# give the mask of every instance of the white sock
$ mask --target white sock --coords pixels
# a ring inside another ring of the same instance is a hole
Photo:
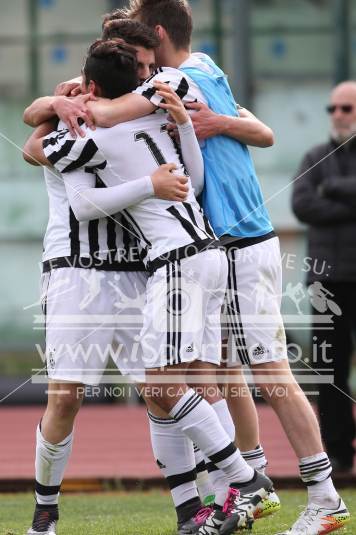
[[[257,445],[255,449],[247,451],[241,451],[241,454],[246,461],[251,467],[264,474],[268,463],[263,449],[261,445]]]
[[[58,502],[60,488],[63,478],[66,466],[71,452],[73,439],[73,432],[61,442],[57,444],[52,444],[46,441],[43,437],[39,425],[36,432],[36,449],[35,472],[36,477],[35,490],[36,500],[38,504],[47,505],[57,504]]]
[[[226,495],[229,487],[229,481],[224,472],[207,459],[206,460],[207,468],[209,473],[209,477],[213,488],[214,488],[215,499],[216,503],[220,503]],[[224,429],[233,443],[235,439],[235,427],[230,413],[227,404],[226,400],[223,399],[211,405],[215,411]]]
[[[178,517],[178,522],[182,522],[192,517],[201,505],[196,483],[196,475],[195,458],[193,448],[193,444],[189,438],[183,433],[174,419],[164,419],[157,417],[151,413],[148,413],[150,429],[151,441],[154,457],[169,486]],[[195,508],[194,512],[191,512],[191,507]],[[185,517],[187,512],[188,518]]]
[[[328,456],[325,451],[318,454],[300,459],[299,465],[301,477],[303,481],[308,486],[308,499],[309,503],[314,503],[321,506],[332,507],[337,504],[339,497],[336,491],[330,476],[332,471],[332,468]]]
[[[229,483],[237,483],[249,481],[253,478],[254,473],[252,468],[248,466],[222,426],[214,410],[210,404],[199,396],[193,389],[189,389],[179,400],[170,412],[170,416],[174,418],[183,432],[198,446],[209,460],[225,473],[228,479]],[[218,504],[222,506],[224,502]]]
[[[213,494],[215,495],[215,503],[219,504],[219,505],[223,504],[226,498],[229,486],[229,481],[226,475],[223,471],[218,469],[213,463],[209,463],[208,467],[209,479],[214,490]]]
[[[227,403],[225,399],[222,399],[216,402],[211,405],[215,411],[223,428],[230,438],[231,442],[235,442],[235,426],[229,410]]]
[[[197,479],[196,481],[200,498],[201,498],[202,503],[205,503],[205,499],[213,497],[215,495],[215,491],[211,480],[209,474],[207,470],[203,470],[205,471],[198,472],[197,475]]]
[[[197,476],[196,482],[200,498],[203,503],[205,499],[209,497],[214,495],[214,490],[210,480],[203,454],[199,448],[194,444],[194,451]]]
[[[339,496],[335,488],[331,477],[329,477],[325,480],[320,482],[313,485],[308,486],[308,503],[311,503],[328,508],[332,508],[337,506],[339,501]]]
[[[322,452],[311,456],[300,459],[299,464],[300,473],[302,481],[308,485],[312,485],[319,482],[326,480],[330,476],[332,469],[328,456],[325,452]]]
[[[196,444],[193,444],[194,450],[195,462],[196,468],[198,473],[203,471],[206,470],[205,459],[204,455],[201,451]]]

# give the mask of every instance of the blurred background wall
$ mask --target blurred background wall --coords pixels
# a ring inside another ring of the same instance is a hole
[[[303,154],[313,145],[326,140],[328,133],[328,123],[325,111],[329,92],[334,83],[343,79],[356,78],[356,2],[352,0],[189,0],[193,9],[195,25],[193,49],[208,53],[220,63],[228,74],[238,103],[247,107],[274,129],[276,140],[274,148],[252,150],[272,219],[281,238],[284,268],[284,287],[289,282],[295,285],[305,279],[304,248],[304,232],[290,211],[290,184]],[[35,97],[52,93],[57,83],[79,74],[87,45],[100,34],[102,14],[126,2],[111,0],[0,0],[0,244],[1,252],[0,275],[0,375],[9,382],[11,377],[24,376],[41,364],[33,344],[43,342],[43,332],[35,329],[33,318],[38,312],[39,283],[42,240],[47,218],[47,198],[41,171],[24,164],[19,150],[30,130],[22,124],[22,109]],[[308,352],[308,332],[294,329],[287,326],[289,339],[298,342]],[[286,296],[283,302],[284,313],[296,314],[294,301]],[[304,311],[309,310],[306,298],[301,304]]]

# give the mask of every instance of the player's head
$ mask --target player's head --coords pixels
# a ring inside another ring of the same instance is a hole
[[[171,47],[176,51],[190,51],[191,39],[193,27],[192,12],[187,0],[130,0],[129,7],[124,12],[126,17],[138,20],[143,23],[154,29],[158,36],[161,44],[156,53],[156,63],[163,66],[165,59],[165,51],[167,47]]]
[[[331,117],[332,133],[332,137],[338,141],[344,141],[356,133],[356,81],[345,81],[335,87],[331,94],[330,103],[327,109]]]
[[[103,27],[102,39],[108,39],[121,38],[128,44],[135,48],[137,53],[138,75],[141,81],[146,80],[152,73],[155,67],[155,49],[159,47],[160,43],[159,39],[154,30],[150,28],[146,25],[135,20],[127,19],[113,19],[107,21]]]
[[[82,93],[91,92],[97,96],[99,96],[112,99],[133,91],[138,85],[136,50],[119,39],[105,40],[97,39],[89,48],[83,68],[82,85]]]

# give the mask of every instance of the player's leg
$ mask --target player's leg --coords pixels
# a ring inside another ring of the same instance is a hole
[[[168,412],[160,407],[150,394],[150,385],[146,384],[140,390],[145,400],[148,412],[151,441],[154,457],[169,486],[177,515],[178,531],[182,533],[197,529],[204,519],[208,511],[204,511],[197,491],[196,480],[197,475],[192,441],[182,431],[175,420],[169,416]],[[174,275],[170,269],[163,268],[154,274],[148,282],[146,304],[144,311],[145,324],[142,335],[144,344],[147,366],[147,355],[152,355],[155,360],[159,346],[166,353],[169,359],[177,358],[176,337],[180,336],[179,345],[179,350],[192,342],[189,336],[184,340],[184,328],[182,328],[180,312],[176,309],[179,304],[175,297],[178,287],[178,272]],[[166,313],[169,317],[170,334],[171,340],[167,340],[167,328]],[[158,322],[163,311],[164,316],[161,326]],[[151,333],[155,333],[155,341],[150,340]],[[184,289],[181,289],[185,300]],[[200,300],[197,304],[199,308]]]
[[[259,436],[259,423],[257,410],[241,366],[234,368],[229,368],[226,372],[226,379],[225,391],[227,396],[229,409],[236,426],[236,433],[235,444],[240,448],[242,456],[251,467],[264,474],[268,463]],[[278,496],[274,490],[262,502],[255,511],[254,515],[255,519],[270,515],[276,512],[280,509],[280,501]]]
[[[178,385],[179,399],[171,393],[175,391],[175,383],[171,382],[168,388],[164,380],[160,388],[156,387],[161,397],[154,400],[177,422],[182,432],[196,444],[210,461],[226,474],[230,485],[230,499],[231,509],[230,525],[225,528],[227,533],[232,532],[240,522],[250,521],[252,504],[248,503],[245,508],[237,506],[237,486],[254,484],[257,477],[241,456],[221,424],[216,412],[212,406],[192,389],[182,382]],[[198,295],[203,287],[208,289],[207,296],[212,289],[223,293],[226,283],[226,259],[223,253],[208,251],[202,259],[204,266],[196,259],[185,259],[184,268],[188,270],[190,278],[195,277],[200,286]],[[179,322],[190,326],[179,330],[182,334],[179,358],[186,362],[193,360],[195,352],[199,352],[202,336],[203,303],[205,297],[192,311],[195,316],[188,318],[189,314],[184,314],[184,320],[180,317]],[[178,298],[172,302],[183,308],[184,280],[178,264],[172,273],[172,267],[168,268],[167,280],[174,296],[178,294]],[[152,302],[158,306],[156,310],[166,311],[162,322],[163,326],[172,325],[177,321],[177,310],[171,310],[167,304],[151,299],[151,284],[155,284],[159,275],[165,275],[157,272],[148,285],[147,305]],[[161,366],[177,357],[177,348],[173,342],[173,351],[162,360],[162,356],[157,364]],[[145,319],[149,320],[143,331],[153,333],[151,318],[156,316],[146,307]],[[264,495],[266,486],[271,487],[270,480],[261,476],[259,480],[260,484],[258,491]],[[220,286],[211,289],[204,276],[220,283],[220,273],[224,274],[224,280]],[[220,512],[224,504],[224,497],[217,497],[216,511]],[[180,363],[165,368],[170,373],[174,373],[176,367],[180,371]],[[198,334],[194,337],[193,322],[199,320]],[[196,295],[196,288],[192,288],[190,283],[189,291],[185,295]],[[174,329],[168,333],[173,341],[178,339]],[[166,299],[170,292],[165,285],[163,293]],[[219,318],[222,296],[215,315]],[[150,378],[155,373],[159,374],[159,370],[150,370]],[[221,336],[216,349],[220,354]],[[147,368],[152,368],[152,359],[147,362]],[[205,361],[204,365],[211,369],[211,363]],[[154,347],[162,347],[157,342],[157,334]],[[256,493],[255,499],[261,501],[261,496]],[[165,342],[167,339],[167,332],[163,332]],[[216,325],[217,329],[220,335],[220,325]],[[211,521],[222,521],[214,517]]]
[[[105,312],[103,295],[91,299],[89,279],[91,273],[91,279],[96,276],[95,271],[73,268],[62,268],[46,274],[43,280],[44,309],[46,325],[46,347],[47,371],[50,381],[48,389],[48,404],[36,434],[36,506],[32,526],[28,533],[32,535],[41,534],[55,534],[56,524],[58,517],[58,500],[60,488],[71,450],[73,439],[73,424],[83,398],[83,384],[96,384],[102,375],[97,369],[106,367],[105,347],[110,341],[110,332],[99,332],[100,323],[89,323],[83,320],[87,314],[89,319],[94,310],[99,314]]]
[[[293,535],[301,532],[308,527],[310,535],[319,535],[327,525],[329,531],[341,528],[349,519],[350,515],[344,503],[335,489],[331,476],[332,468],[327,454],[324,450],[321,440],[319,425],[312,407],[292,375],[287,361],[260,364],[253,366],[253,372],[256,377],[256,384],[260,387],[265,399],[275,411],[289,440],[299,460],[300,475],[308,490],[308,506],[287,534]],[[258,374],[269,377],[267,382],[259,382]],[[281,397],[281,392],[285,393]]]
[[[155,402],[151,399],[149,386],[147,385],[145,400],[148,412],[151,443],[154,458],[168,484],[177,515],[178,530],[183,533],[190,526],[197,526],[196,516],[200,515],[198,521],[203,513],[203,507],[198,492],[196,482],[197,475],[192,441],[184,434],[173,418]]]
[[[186,368],[181,365],[166,367],[163,374],[161,369],[151,369],[149,373],[149,379],[152,384],[152,391],[159,392],[153,399],[176,423],[185,436],[198,446],[208,460],[225,473],[229,483],[228,495],[216,497],[213,511],[198,533],[218,533],[210,530],[221,528],[220,532],[227,535],[234,532],[237,527],[245,527],[253,522],[252,512],[256,504],[266,495],[272,484],[269,479],[254,472],[252,468],[248,466],[224,429],[215,410],[211,405],[184,382],[184,375],[177,379],[176,372]],[[249,500],[245,502],[239,499],[240,489],[246,489],[247,493],[254,492],[253,501]],[[258,489],[254,489],[257,479]],[[226,518],[226,513],[230,513],[230,517]],[[165,376],[162,382],[162,375]],[[170,378],[175,376],[175,380]]]
[[[309,517],[309,510],[317,511],[314,523],[314,533],[318,534],[318,529],[322,527],[323,517],[327,513],[330,519],[330,523],[334,523],[336,527],[341,527],[348,516],[348,512],[334,487],[331,477],[331,466],[328,456],[324,450],[321,439],[319,424],[312,408],[301,389],[295,380],[289,366],[282,318],[280,314],[281,278],[281,265],[279,249],[277,240],[273,239],[265,243],[271,251],[268,260],[264,259],[264,277],[267,282],[264,301],[262,298],[260,306],[271,316],[271,322],[268,322],[269,332],[273,335],[271,339],[261,338],[266,350],[261,357],[260,344],[255,339],[255,350],[250,351],[250,355],[256,386],[261,388],[264,397],[277,414],[290,443],[298,457],[301,477],[308,490],[308,507],[294,527],[295,529]],[[262,381],[257,377],[262,374]]]
[[[264,398],[271,406],[277,414],[285,432],[298,458],[308,457],[317,454],[323,450],[317,418],[310,404],[306,398],[301,388],[296,381],[291,371],[287,360],[262,363],[253,365],[252,369],[255,380],[255,384],[259,387]]]
[[[259,420],[256,406],[243,372],[242,367],[228,369],[227,378],[228,383],[226,390],[228,397],[228,406],[234,422],[237,422],[235,443],[240,449],[243,456],[250,466],[260,471],[264,472],[267,465],[267,460],[260,442],[259,431]]]
[[[237,329],[237,319],[240,314],[238,296],[234,289],[235,279],[232,272],[238,259],[235,258],[233,253],[228,254],[229,268],[228,285],[225,297],[224,312],[222,315],[222,325],[223,343],[222,347],[223,365],[225,372],[223,382],[229,409],[236,427],[236,434],[235,443],[240,449],[244,457],[253,468],[264,471],[267,464],[267,460],[260,442],[259,429],[259,422],[257,410],[249,388],[246,381],[241,364],[237,365],[241,360],[236,347],[235,338],[241,334],[241,329]],[[229,362],[230,367],[226,367]],[[233,363],[235,367],[231,367]]]
[[[301,475],[308,488],[309,502],[321,507],[335,508],[335,514],[340,508],[340,499],[335,490],[330,477],[331,469],[328,457],[323,450],[318,422],[312,409],[301,389],[294,379],[288,364],[285,335],[280,311],[281,285],[281,265],[278,239],[275,238],[253,246],[255,271],[251,271],[247,264],[237,265],[236,276],[240,275],[241,289],[237,287],[240,306],[240,315],[245,337],[245,355],[254,373],[255,383],[278,416],[292,446],[299,459]],[[254,317],[251,321],[251,308],[251,304],[255,304]],[[255,295],[255,303],[251,303],[250,295]],[[256,284],[259,289],[256,296]]]
[[[233,424],[224,399],[216,385],[216,365],[212,364],[211,370],[197,360],[189,367],[187,382],[210,403],[218,414],[232,441],[235,433]],[[191,453],[192,444],[188,442],[182,436],[178,439],[180,432],[178,426],[163,426],[166,415],[161,414],[161,419],[156,418],[160,416],[156,409],[153,407],[149,409],[152,415],[156,417],[154,423],[150,422],[152,444],[156,459],[166,458],[164,463],[160,462],[161,469],[166,478],[171,469],[176,471],[178,467],[167,461],[167,449],[165,443],[165,434],[172,435],[174,428],[177,435],[176,443],[177,459],[186,451],[191,463]],[[207,496],[210,504],[215,494],[207,472],[203,453],[194,444],[195,464],[196,474],[190,470],[192,475],[190,483],[190,491],[197,497],[195,478],[197,478],[199,493],[204,504]],[[216,315],[220,308],[223,295],[220,289],[220,296],[215,287],[213,290],[216,301],[214,305],[214,310],[207,310],[208,304],[211,308],[212,299],[206,299],[209,294],[209,288],[206,288],[207,296],[199,296],[204,298],[201,303],[203,310],[203,315],[206,324],[210,316]],[[216,346],[212,352],[217,360],[220,353],[220,335],[216,340],[216,335],[220,332],[219,327],[215,325],[214,340],[209,340],[205,333],[203,344],[208,345],[212,343]],[[222,492],[225,497],[228,488],[227,479],[223,477],[224,482]],[[197,344],[201,344],[201,340],[195,338],[194,343],[190,346],[197,348]],[[192,341],[187,337],[187,346]],[[202,288],[204,283],[202,279],[200,283]],[[198,380],[195,384],[195,378],[198,374]],[[213,475],[217,477],[217,470]],[[190,278],[187,284],[191,284]],[[150,400],[146,401],[150,406]],[[207,380],[203,379],[205,374]]]
[[[195,391],[199,393],[208,401],[215,411],[224,429],[233,443],[235,439],[235,427],[226,402],[217,383],[216,373],[218,368],[216,364],[211,364],[197,360],[190,365],[188,372],[188,383]],[[223,471],[219,470],[195,445],[195,456],[197,473],[200,473],[200,478],[203,484],[197,481],[199,493],[204,504],[208,500],[213,503],[216,497],[219,502],[219,497],[225,497],[229,487],[229,483]],[[219,353],[220,342],[217,328],[213,335],[216,339],[215,353]],[[212,345],[212,331],[209,337],[205,336],[205,340],[209,340],[210,348]]]
[[[226,292],[222,289],[220,295],[215,291],[211,291],[207,307],[204,334],[204,340],[202,353],[204,363],[200,365],[199,361],[193,365],[198,368],[199,382],[203,382],[203,391],[209,392],[216,381],[216,375],[220,383],[220,377],[225,374],[224,369],[217,368],[213,356],[215,354],[221,354],[222,345],[221,342],[221,326],[219,323],[221,307]],[[236,441],[235,428],[227,403],[222,394],[226,394],[226,389],[221,387],[217,390],[212,390],[211,398],[209,400],[225,430],[232,442]],[[215,491],[215,496],[223,496],[229,486],[227,477],[219,467],[208,459],[205,459],[209,471],[209,475]],[[254,478],[245,485],[240,486],[239,490],[240,494],[241,502],[248,503],[263,483],[264,476],[257,473],[254,466],[250,466],[254,471]],[[254,504],[250,512],[255,515],[256,511],[261,507],[261,502]],[[227,530],[233,526],[228,519],[224,524],[223,530]],[[203,369],[199,370],[199,366],[206,366],[206,371]],[[226,288],[221,282],[220,288]],[[206,364],[210,363],[210,369]],[[254,427],[254,421],[250,426]],[[207,530],[211,527],[208,525]]]
[[[64,473],[71,451],[73,439],[73,428],[75,417],[81,405],[83,397],[81,384],[69,383],[49,382],[48,389],[48,401],[46,410],[41,421],[38,426],[36,434],[36,500],[38,504],[45,505],[57,504]]]
[[[48,400],[46,409],[41,421],[40,427],[43,438],[48,442],[54,444],[61,442],[72,433],[75,418],[81,405],[83,397],[83,386],[81,383],[57,382],[49,381],[48,388]]]
[[[113,290],[112,298],[117,315],[117,323],[118,327],[115,332],[115,342],[117,358],[113,358],[121,373],[135,382],[137,391],[146,402],[151,442],[154,458],[157,464],[168,483],[177,515],[178,525],[184,525],[193,518],[197,511],[202,509],[195,482],[196,476],[192,442],[181,432],[176,423],[150,396],[150,388],[145,382],[145,372],[140,335],[143,324],[143,311],[146,298],[146,290],[148,275],[144,272],[122,272],[113,278],[111,286]],[[123,318],[130,318],[129,323],[123,323]],[[120,292],[114,291],[119,286]]]
[[[242,452],[246,452],[246,457],[250,458],[250,453],[257,449],[262,454],[259,465],[253,467],[262,469],[266,466],[267,462],[260,444],[258,414],[242,370],[242,364],[246,366],[250,363],[247,347],[250,329],[242,324],[241,307],[249,316],[255,314],[255,308],[254,284],[246,284],[246,275],[252,271],[255,272],[256,268],[254,255],[256,246],[252,246],[241,250],[231,249],[227,251],[229,270],[228,281],[225,301],[224,332],[227,336],[224,346],[226,353],[223,360],[226,364],[226,375],[228,403],[236,428],[236,441]]]
[[[224,331],[228,336],[225,362],[228,387],[227,396],[229,406],[237,432],[237,443],[241,445],[241,453],[251,466],[263,473],[268,463],[259,436],[259,423],[255,405],[241,370],[241,365],[250,366],[250,359],[249,348],[255,349],[264,338],[269,331],[267,326],[258,324],[254,319],[259,317],[258,311],[261,304],[255,295],[256,287],[260,283],[258,265],[262,262],[268,262],[268,253],[265,242],[241,249],[231,248],[227,250],[229,271],[224,311]],[[258,509],[256,513],[256,518],[278,511],[280,507],[280,502],[277,494],[273,491]]]
[[[50,534],[55,533],[55,529],[58,518],[58,502],[60,490],[65,471],[71,452],[73,440],[73,426],[75,417],[80,407],[83,395],[77,390],[83,385],[75,384],[50,382],[48,386],[48,404],[43,417],[36,430],[35,488],[36,507],[32,524],[28,534]]]
[[[199,472],[201,478],[207,463],[213,469],[215,490],[209,483],[207,492],[212,495],[213,502],[216,494],[224,503],[228,490],[229,484],[223,473],[207,459],[196,445],[194,453],[192,441],[183,434],[178,424],[156,405],[148,396],[145,401],[148,407],[150,421],[151,441],[155,458],[170,487],[178,518],[178,525],[187,527],[187,522],[191,525],[192,511],[199,504],[199,521],[203,519],[203,512],[195,481]],[[233,423],[227,409],[226,402],[222,397],[220,391],[214,382],[215,372],[214,366],[196,361],[190,365],[188,373],[190,385],[210,403],[218,416],[225,430],[233,441],[235,432]],[[199,382],[195,385],[194,376],[199,373]],[[204,382],[203,376],[207,376],[207,382]],[[220,474],[221,483],[217,479]],[[205,514],[211,511],[205,509]],[[200,487],[198,492],[202,492]]]
[[[214,368],[214,360],[212,354],[221,352],[221,328],[217,323],[216,318],[220,318],[221,302],[217,300],[217,293],[213,292],[210,297],[206,317],[204,336],[205,345],[203,345],[203,358],[205,367],[210,362],[210,369],[200,371],[200,381],[204,382],[204,387],[209,393],[209,381],[212,380],[208,377],[204,380],[204,376],[208,373],[216,381],[214,370],[220,383],[220,377],[224,379],[225,370],[221,368]],[[218,390],[218,396],[213,389],[211,403],[230,439],[236,443],[235,428],[227,403],[222,394],[226,394],[226,388],[220,387],[222,391]],[[208,459],[206,459],[210,477],[216,492],[216,496],[222,495],[228,484],[226,476],[217,466]],[[255,466],[250,466],[254,471],[255,477],[248,485],[239,487],[240,495],[242,502],[244,499],[248,501],[258,489],[264,476],[259,474],[255,470]],[[252,507],[254,515],[262,502],[259,502],[258,507]],[[222,291],[220,298],[223,299],[226,291]],[[224,529],[228,529],[228,525],[224,524]],[[251,425],[253,428],[254,421]],[[240,423],[237,423],[238,428]]]

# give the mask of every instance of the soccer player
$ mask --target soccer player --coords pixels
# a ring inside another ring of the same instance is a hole
[[[171,417],[165,420],[167,425],[177,425],[185,436],[196,443],[209,459],[224,472],[229,482],[229,493],[216,498],[216,509],[199,533],[215,533],[222,524],[221,533],[228,534],[253,522],[252,514],[259,501],[266,495],[272,484],[268,478],[254,471],[243,459],[220,422],[215,409],[186,384],[185,375],[188,364],[200,357],[203,370],[219,364],[221,347],[220,330],[211,324],[211,316],[218,316],[225,292],[227,262],[224,254],[216,248],[217,241],[190,188],[187,201],[171,203],[157,199],[147,199],[127,208],[124,213],[139,236],[145,265],[151,273],[147,288],[146,304],[144,308],[144,326],[141,334],[146,371],[152,382],[161,385],[153,401]],[[79,173],[80,168],[92,167],[105,185],[109,186],[124,181],[130,181],[137,173],[149,172],[168,159],[179,164],[179,153],[177,145],[166,132],[164,115],[154,114],[148,117],[122,124],[110,129],[86,130],[86,137],[73,140],[69,133],[53,132],[42,141],[46,159],[38,142],[31,151],[41,163],[48,164],[52,162],[80,196],[71,200],[72,206],[88,193],[83,187],[86,176],[84,169]],[[171,92],[162,90],[163,108],[170,110],[178,122],[183,152],[187,152],[192,167],[197,166],[202,159],[197,140],[187,114],[179,98]],[[84,69],[86,86],[92,86],[96,95],[107,96],[109,89],[99,75],[104,66],[93,61],[90,53]],[[109,188],[90,198],[107,211],[115,211]],[[200,501],[197,496],[185,503],[185,512],[191,519],[200,511]],[[94,216],[86,201],[77,207],[75,212],[79,218],[87,219]],[[251,481],[259,483],[253,495],[240,499],[238,489],[248,487]],[[191,304],[187,306],[189,313],[183,313],[183,299],[189,295]],[[205,395],[215,403],[220,399],[217,387],[215,393]],[[91,158],[83,164],[82,154],[87,152],[91,147]],[[225,420],[231,428],[231,419],[226,407]],[[184,151],[185,137],[189,140],[190,151]],[[199,527],[196,522],[190,529]]]
[[[101,315],[116,317],[119,300],[116,291],[117,287],[124,296],[132,299],[137,295],[144,297],[147,280],[146,270],[139,258],[136,240],[126,221],[118,214],[97,218],[82,222],[77,220],[68,200],[62,176],[57,171],[45,168],[44,172],[49,199],[49,220],[44,241],[42,287],[42,297],[46,319],[46,343],[47,371],[50,379],[47,408],[36,433],[36,509],[30,534],[41,533],[54,533],[58,515],[58,498],[63,475],[70,455],[73,438],[73,423],[82,401],[82,384],[98,384],[110,354],[119,357],[116,362],[122,373],[140,375],[142,368],[140,357],[138,339],[142,323],[136,310],[137,322],[128,329],[118,329],[115,321],[104,329]],[[184,200],[188,191],[186,177],[173,175],[174,165],[161,166],[154,174],[111,189],[112,199],[116,200],[118,208],[153,195],[172,200]],[[122,73],[126,61],[133,63],[131,50],[126,58],[124,48],[118,57],[124,65],[107,58],[112,87],[120,86],[123,91],[137,84],[137,74],[125,78]],[[54,126],[42,125],[31,137],[24,149],[26,159],[30,159],[31,144]],[[58,315],[65,315],[69,318],[73,318],[74,328],[56,321]],[[100,189],[103,185],[87,166],[87,176]],[[80,325],[76,319],[79,315],[82,319]],[[147,37],[147,29],[143,27],[143,32]],[[85,322],[91,317],[94,321]]]
[[[251,366],[257,385],[278,416],[299,461],[301,478],[308,488],[308,506],[288,533],[292,535],[299,533],[315,535],[342,527],[349,517],[349,513],[333,485],[329,459],[323,448],[318,423],[311,407],[291,372],[288,364],[284,329],[280,311],[281,265],[278,240],[273,231],[247,147],[243,143],[231,140],[225,135],[207,139],[203,148],[205,167],[205,190],[203,196],[203,206],[218,237],[223,238],[229,260],[228,310],[230,321],[229,343],[231,348],[228,366],[238,374],[240,363]],[[207,56],[190,55],[192,21],[188,3],[183,0],[132,0],[127,15],[143,22],[154,28],[162,43],[156,54],[157,64],[174,68],[161,67],[156,76],[139,88],[136,93],[110,103],[90,103],[97,123],[106,126],[150,113],[163,101],[159,94],[162,87],[154,82],[169,83],[184,101],[196,100],[208,104],[214,112],[224,115],[237,115],[234,119],[223,119],[229,127],[221,133],[235,132],[239,122],[233,97],[223,74]],[[254,443],[244,455],[252,463],[264,461],[263,452]],[[267,329],[261,328],[261,324],[251,325],[246,318],[252,314],[271,317]],[[251,431],[250,422],[240,418],[239,425],[242,435]],[[247,298],[261,286],[264,290],[255,301]],[[279,398],[279,389],[269,389],[270,383],[282,387],[286,395]],[[269,382],[260,382],[258,376],[270,376]],[[281,381],[280,375],[287,376],[287,381]],[[237,403],[236,399],[230,399],[231,404]]]

